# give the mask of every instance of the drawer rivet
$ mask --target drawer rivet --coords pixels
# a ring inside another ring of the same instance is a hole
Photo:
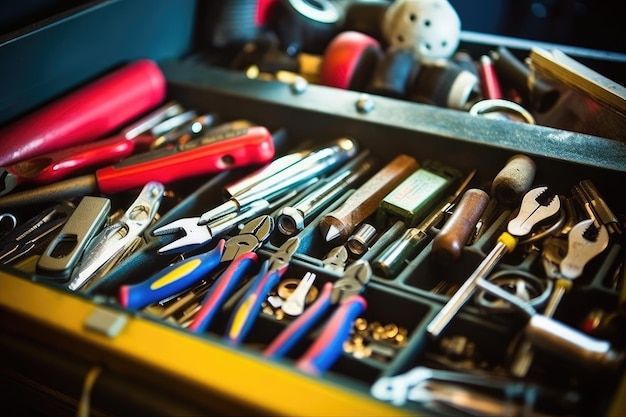
[[[372,111],[375,107],[375,103],[372,99],[368,94],[361,94],[358,99],[356,103],[356,107],[358,112],[363,113],[368,113]]]
[[[296,94],[301,94],[305,92],[307,90],[308,86],[308,82],[305,78],[300,76],[296,76],[290,84],[292,92]]]

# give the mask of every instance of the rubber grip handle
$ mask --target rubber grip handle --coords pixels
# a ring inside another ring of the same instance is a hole
[[[260,273],[255,280],[253,285],[247,291],[235,308],[230,318],[226,333],[226,337],[229,343],[236,345],[240,344],[245,338],[251,329],[257,317],[261,310],[262,304],[271,289],[276,286],[287,267],[286,265],[279,269],[274,270],[267,272],[267,266],[268,262],[266,261]]]
[[[7,166],[22,160],[95,139],[110,133],[157,105],[164,99],[166,91],[166,80],[158,65],[150,59],[140,59],[78,89],[22,118],[0,130],[0,166]]]
[[[295,367],[310,374],[316,375],[320,375],[327,371],[341,354],[343,350],[343,345],[348,339],[354,322],[362,313],[366,309],[367,303],[363,297],[355,294],[346,299],[333,314],[322,332],[311,346],[297,362]]]
[[[210,324],[222,305],[235,290],[241,280],[246,274],[248,268],[256,262],[259,256],[254,252],[246,252],[233,260],[227,268],[210,289],[202,303],[202,306],[196,314],[188,328],[191,331],[195,333],[203,332]]]
[[[320,294],[313,304],[308,307],[302,315],[301,315],[282,331],[266,348],[263,353],[266,358],[277,358],[284,357],[297,343],[318,321],[331,305],[331,297],[333,286],[333,282],[327,282],[323,287]]]
[[[463,248],[467,243],[472,235],[479,220],[488,205],[489,200],[489,196],[485,191],[475,188],[466,190],[459,202],[455,205],[453,213],[433,239],[433,243],[431,251],[431,257],[437,262],[443,265],[446,265],[459,259],[462,253]]]
[[[530,107],[540,113],[550,110],[557,102],[560,97],[560,92],[556,87],[544,79],[533,75],[532,70],[523,61],[519,59],[506,47],[501,46],[497,50],[491,52],[494,68],[498,75],[504,82],[509,84],[520,94],[525,107]]]
[[[189,288],[210,272],[220,263],[225,247],[225,242],[222,238],[215,248],[208,252],[193,256],[170,265],[147,280],[138,284],[121,286],[119,290],[119,301],[122,306],[132,310],[138,310]]]
[[[82,172],[88,168],[101,166],[115,163],[131,155],[138,145],[148,144],[155,139],[150,135],[141,135],[132,140],[127,139],[122,135],[116,135],[107,138],[73,146],[25,160],[11,166],[8,170],[17,177],[17,183],[26,182],[39,185],[48,184]]]

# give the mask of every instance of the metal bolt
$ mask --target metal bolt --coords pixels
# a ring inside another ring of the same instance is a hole
[[[291,84],[291,89],[293,93],[297,94],[301,94],[305,92],[307,90],[308,86],[308,82],[304,77],[300,76],[295,76]]]
[[[356,107],[358,112],[363,113],[368,113],[372,111],[375,107],[375,103],[369,95],[370,94],[361,94],[358,99],[356,103]]]

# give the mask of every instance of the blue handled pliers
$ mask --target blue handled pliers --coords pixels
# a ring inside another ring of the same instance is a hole
[[[283,243],[274,254],[269,257],[263,264],[260,271],[252,281],[248,289],[235,308],[230,318],[225,335],[228,341],[232,344],[239,344],[246,337],[261,309],[262,304],[270,290],[275,287],[288,268],[290,261],[300,244],[300,237],[294,236]]]
[[[337,307],[319,335],[310,347],[296,362],[296,367],[308,373],[318,375],[323,373],[331,367],[342,352],[343,344],[349,337],[351,328],[355,319],[366,309],[367,303],[364,297],[360,295],[372,276],[372,271],[368,261],[357,261],[346,268],[344,275],[334,283],[327,281],[315,302],[309,306],[305,312],[285,328],[266,348],[263,353],[265,357],[272,358],[284,357],[326,314],[333,306]]]
[[[247,268],[256,262],[257,256],[255,252],[269,237],[274,227],[274,219],[268,215],[262,215],[252,220],[245,225],[238,234],[227,240],[221,239],[211,251],[190,257],[175,263],[160,271],[147,280],[138,284],[121,286],[119,292],[119,301],[121,305],[133,310],[139,310],[149,305],[175,295],[190,288],[219,266],[229,264],[216,281],[216,287],[221,291],[229,291],[231,286],[235,287],[237,282],[245,275]],[[207,295],[214,299],[216,293],[212,287]],[[230,284],[225,288],[224,283]]]

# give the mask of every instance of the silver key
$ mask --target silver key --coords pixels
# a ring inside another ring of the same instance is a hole
[[[285,313],[291,316],[297,316],[303,313],[308,293],[312,286],[316,277],[315,273],[307,272],[294,291],[290,294],[282,305],[281,308]]]

